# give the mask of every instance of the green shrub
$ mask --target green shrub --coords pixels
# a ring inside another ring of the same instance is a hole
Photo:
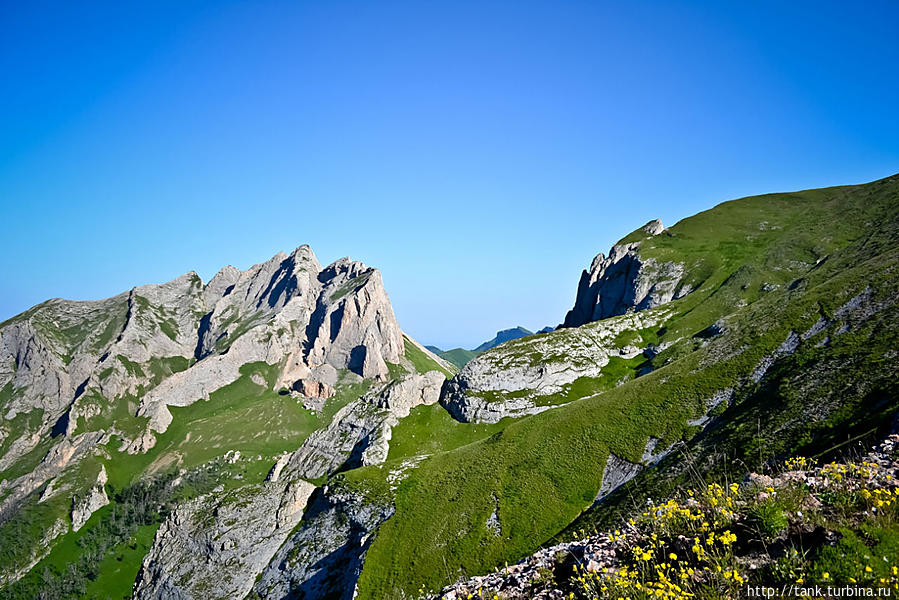
[[[754,507],[750,510],[748,515],[750,525],[757,530],[764,538],[769,539],[775,538],[781,533],[786,530],[789,524],[789,519],[781,506],[776,502],[766,501]]]

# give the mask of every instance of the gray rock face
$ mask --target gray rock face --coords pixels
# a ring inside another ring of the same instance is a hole
[[[515,398],[503,398],[496,400],[476,396],[470,393],[466,387],[463,379],[455,378],[448,383],[445,396],[442,401],[443,405],[457,421],[468,423],[497,423],[502,419],[508,417],[516,418],[539,413],[555,407],[555,405],[547,405],[537,406],[533,400],[527,397]]]
[[[74,302],[57,299],[48,301],[0,325],[0,388],[5,399],[0,405],[0,437],[7,438],[7,449],[0,459],[0,470],[5,470],[34,448],[65,415],[81,383],[87,379],[105,350],[124,322],[127,309],[127,293],[110,299],[96,302]],[[58,429],[66,430],[63,422]],[[32,418],[39,411],[39,419]]]
[[[383,500],[375,499],[338,483],[325,487],[311,499],[299,530],[290,536],[265,569],[252,591],[265,600],[281,600],[285,598],[336,598],[350,600],[354,597],[356,584],[374,529],[395,513],[393,505]]]
[[[641,228],[642,230],[652,236],[658,235],[665,231],[665,228],[662,223],[661,219],[656,219],[649,222]]]
[[[509,341],[480,355],[468,363],[446,386],[440,402],[458,421],[492,423],[508,416],[523,416],[551,408],[555,401],[550,397],[563,391],[567,385],[582,377],[599,377],[611,357],[632,358],[644,351],[631,343],[621,345],[616,341],[622,333],[658,326],[668,318],[670,312],[665,307],[635,313],[630,313],[588,324],[576,329],[564,328],[541,335]]]
[[[644,259],[639,252],[640,241],[614,245],[607,258],[602,252],[595,257],[589,269],[582,273],[574,306],[565,317],[564,327],[577,327],[584,324],[633,311],[638,311],[660,306],[689,293],[689,287],[681,283],[685,272],[682,264],[671,262],[660,262],[652,258]],[[665,231],[660,221],[654,220],[640,229],[651,237]]]
[[[306,502],[316,487],[304,480],[287,483],[268,483],[243,487],[224,494],[208,494],[178,507],[159,529],[150,552],[144,559],[134,590],[134,599],[189,599],[202,600],[243,598],[250,591],[255,580],[302,517]]]
[[[87,521],[94,512],[100,508],[109,504],[109,500],[106,493],[105,486],[108,480],[105,466],[102,465],[95,484],[89,490],[86,495],[75,499],[71,516],[73,530],[78,531]]]
[[[603,476],[600,489],[595,501],[597,503],[602,501],[606,496],[619,487],[636,476],[643,469],[643,465],[637,463],[633,463],[619,457],[614,454],[610,453],[603,472]]]
[[[4,497],[0,503],[0,522],[4,522],[9,514],[16,509],[20,502],[27,496],[60,474],[69,466],[88,454],[102,439],[102,433],[92,432],[67,438],[63,438],[52,447],[34,470],[13,480],[6,480],[0,481],[0,497]]]
[[[308,246],[302,246],[289,256],[281,254],[240,274],[211,312],[203,317],[196,351],[201,360],[194,366],[165,380],[142,399],[138,415],[149,417],[152,431],[165,432],[172,418],[166,406],[186,406],[240,377],[240,367],[248,362],[286,363],[279,384],[291,388],[300,380],[306,388],[313,383],[332,385],[336,379],[336,369],[347,368],[362,376],[386,380],[388,372],[386,361],[399,363],[404,354],[403,335],[397,323],[378,271],[348,259],[341,259],[322,270]],[[234,280],[231,271],[219,275]]]
[[[442,373],[432,371],[422,375],[413,374],[375,389],[344,407],[336,414],[328,427],[313,433],[291,457],[284,471],[292,476],[315,479],[335,471],[342,466],[357,466],[378,464],[386,460],[393,427],[417,405],[433,405],[438,402],[442,385],[445,379]]]

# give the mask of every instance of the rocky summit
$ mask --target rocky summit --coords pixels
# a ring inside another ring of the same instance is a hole
[[[794,585],[799,581],[897,585],[897,415],[899,411],[899,175],[871,183],[731,200],[667,227],[656,219],[625,236],[583,270],[563,325],[533,333],[517,327],[480,347],[451,356],[461,369],[413,340],[400,328],[378,270],[346,258],[323,267],[307,245],[242,271],[227,266],[205,283],[194,273],[97,301],[49,300],[0,324],[0,598],[269,599],[510,598],[739,597],[744,585]]]

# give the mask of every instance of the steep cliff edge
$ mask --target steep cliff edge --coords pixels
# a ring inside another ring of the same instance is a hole
[[[209,493],[179,506],[158,530],[153,546],[144,560],[135,585],[133,597],[137,600],[146,600],[158,598],[207,600],[242,598],[250,591],[256,578],[303,517],[306,504],[315,487],[307,481],[273,482],[244,486],[236,490]]]
[[[640,250],[641,244],[655,236],[662,235],[666,231],[660,220],[653,220],[611,248],[607,258],[602,252],[594,258],[589,269],[582,272],[574,306],[565,317],[564,327],[573,327],[634,311],[644,310],[665,304],[690,292],[692,287],[681,284],[685,273],[685,264],[642,257]]]

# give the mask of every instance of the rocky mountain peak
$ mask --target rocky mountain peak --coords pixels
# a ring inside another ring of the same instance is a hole
[[[40,422],[17,431],[1,432],[5,439],[0,469],[12,464],[53,433],[73,439],[98,427],[106,429],[117,404],[127,404],[137,417],[147,417],[147,429],[138,435],[119,433],[128,452],[145,452],[155,444],[155,434],[166,431],[173,418],[168,406],[187,406],[238,380],[243,365],[260,362],[279,367],[278,384],[290,389],[327,390],[335,384],[339,370],[345,369],[363,377],[387,380],[389,363],[399,363],[404,357],[404,338],[377,270],[345,257],[323,268],[307,244],[242,271],[231,266],[224,267],[206,285],[194,271],[166,283],[140,286],[108,300],[78,302],[63,300],[49,301],[5,322],[0,329],[0,387],[11,397],[2,408],[7,419],[40,410]],[[15,502],[18,494],[14,492],[3,503]]]
[[[608,256],[602,253],[597,254],[591,263],[590,268],[582,273],[578,288],[574,307],[567,314],[564,323],[564,327],[575,327],[594,321],[662,305],[690,291],[680,284],[684,274],[684,265],[672,262],[659,262],[652,258],[644,259],[639,252],[641,241],[621,241],[612,247]],[[656,219],[641,227],[639,232],[655,236],[666,230],[660,220]],[[632,240],[636,234],[632,234],[624,240]]]
[[[662,223],[661,219],[655,219],[645,224],[641,229],[645,232],[653,236],[658,235],[666,230]]]

